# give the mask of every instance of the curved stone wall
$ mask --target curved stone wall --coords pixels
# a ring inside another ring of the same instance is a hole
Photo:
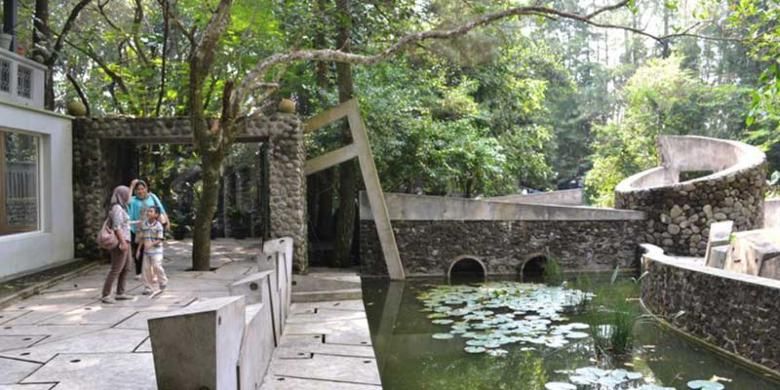
[[[689,256],[704,256],[711,223],[723,220],[733,220],[735,231],[749,230],[763,227],[763,201],[766,190],[766,156],[755,147],[740,142],[693,136],[661,136],[659,140],[659,152],[662,162],[661,166],[634,175],[622,181],[615,190],[615,207],[643,211],[647,214],[646,231],[640,241],[657,245],[670,254]],[[679,181],[680,176],[689,172],[709,172],[710,174],[690,180]]]
[[[730,272],[706,266],[693,260],[666,256],[660,248],[650,245],[644,245],[649,251],[642,257],[642,265],[645,272],[641,284],[641,299],[647,309],[676,328],[712,346],[778,373],[780,365],[780,281],[749,275]]]

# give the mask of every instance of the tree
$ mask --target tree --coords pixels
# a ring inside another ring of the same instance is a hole
[[[599,204],[608,205],[612,204],[614,187],[623,179],[634,173],[657,165],[658,159],[656,148],[657,137],[662,134],[692,134],[732,139],[739,138],[745,130],[744,119],[748,102],[747,96],[749,89],[730,85],[714,86],[707,85],[689,70],[681,69],[681,57],[673,56],[667,59],[655,59],[640,67],[624,88],[623,92],[626,108],[625,117],[596,128],[596,136],[593,143],[593,168],[586,177],[586,189],[591,199]]]
[[[269,72],[277,66],[285,66],[302,61],[323,61],[367,65],[374,65],[414,45],[431,40],[446,40],[464,35],[473,30],[513,17],[542,16],[574,20],[600,27],[625,29],[656,39],[660,39],[638,29],[598,22],[597,17],[604,13],[626,7],[630,1],[625,1],[598,9],[583,15],[541,6],[514,7],[482,15],[471,20],[453,27],[411,33],[400,38],[389,46],[373,54],[356,54],[341,50],[327,49],[297,50],[273,54],[257,62],[253,69],[237,80],[230,78],[225,84],[222,95],[222,108],[220,117],[207,123],[203,106],[203,86],[212,69],[214,53],[220,38],[227,27],[232,1],[221,0],[216,7],[201,37],[194,45],[194,50],[190,57],[190,78],[189,99],[190,116],[193,123],[196,145],[201,155],[204,174],[203,191],[198,208],[198,216],[196,220],[193,259],[194,268],[200,270],[209,269],[209,248],[208,235],[210,223],[216,209],[216,194],[218,190],[218,175],[226,149],[231,144],[237,128],[236,119],[255,114],[251,111],[245,111],[245,107],[250,100],[262,104],[277,85],[273,79],[268,80]],[[258,97],[257,90],[262,90]]]

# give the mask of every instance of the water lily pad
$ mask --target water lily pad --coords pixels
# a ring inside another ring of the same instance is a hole
[[[441,325],[445,325],[452,324],[454,321],[450,319],[436,319],[432,321],[430,321],[434,324]]]
[[[694,380],[687,383],[688,388],[694,390],[722,390],[726,388],[723,384],[716,382],[704,380]]]
[[[474,354],[478,353],[482,353],[486,351],[487,350],[483,347],[479,346],[468,346],[463,349],[466,351],[466,352]]]
[[[588,334],[583,332],[579,332],[573,331],[574,332],[569,332],[565,334],[565,337],[571,339],[579,339],[586,338],[590,335]]]
[[[508,354],[508,351],[503,349],[490,349],[492,350],[487,350],[486,353],[491,356],[497,357],[504,356]]]
[[[574,385],[569,383],[561,382],[548,382],[549,383],[545,384],[545,390],[577,390],[577,386]]]
[[[453,334],[447,333],[436,333],[432,335],[432,338],[437,339],[451,339],[455,336]]]

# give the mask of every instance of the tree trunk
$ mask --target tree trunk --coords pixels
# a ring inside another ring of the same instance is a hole
[[[35,0],[35,13],[33,33],[33,44],[32,57],[38,61],[43,62],[52,54],[45,51],[52,49],[51,42],[52,34],[49,25],[49,0]],[[44,83],[44,107],[49,110],[54,110],[54,90],[53,69],[49,67],[46,73]]]
[[[210,153],[206,155],[203,155],[201,164],[202,170],[202,191],[198,202],[197,213],[193,230],[193,270],[200,271],[206,271],[210,270],[210,251],[212,222],[217,208],[219,193],[219,186],[221,165],[222,159]]]
[[[355,161],[351,160],[339,166],[339,201],[338,214],[336,218],[336,236],[333,265],[343,267],[349,266],[351,262],[351,251],[354,232],[356,184],[357,184]],[[336,0],[339,21],[337,45],[342,51],[349,52],[351,44],[351,34],[352,22],[350,12],[350,0]],[[354,91],[351,64],[340,62],[336,66],[339,101],[343,102],[352,98]],[[352,140],[348,124],[343,126],[343,138],[345,143],[351,143]]]

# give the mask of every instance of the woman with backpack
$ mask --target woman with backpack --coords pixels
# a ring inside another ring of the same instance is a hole
[[[126,210],[130,197],[130,189],[125,186],[118,186],[114,190],[111,198],[106,225],[114,234],[117,240],[117,245],[110,249],[111,267],[104,283],[101,299],[103,303],[110,304],[115,303],[115,300],[127,300],[133,298],[125,294],[125,280],[127,272],[130,267],[130,219]],[[110,298],[111,290],[115,280],[117,283],[115,298]]]
[[[136,234],[140,231],[140,224],[146,217],[146,210],[154,206],[158,207],[161,212],[158,219],[163,226],[167,228],[168,220],[167,215],[164,207],[158,197],[150,191],[147,183],[142,180],[134,179],[130,185],[131,194],[134,194],[129,202],[128,209],[129,216],[132,223],[130,227],[131,237],[132,255],[134,259],[136,280],[141,278],[143,259],[144,255],[143,251],[138,252],[138,247],[140,243]],[[140,253],[140,255],[135,254]]]

